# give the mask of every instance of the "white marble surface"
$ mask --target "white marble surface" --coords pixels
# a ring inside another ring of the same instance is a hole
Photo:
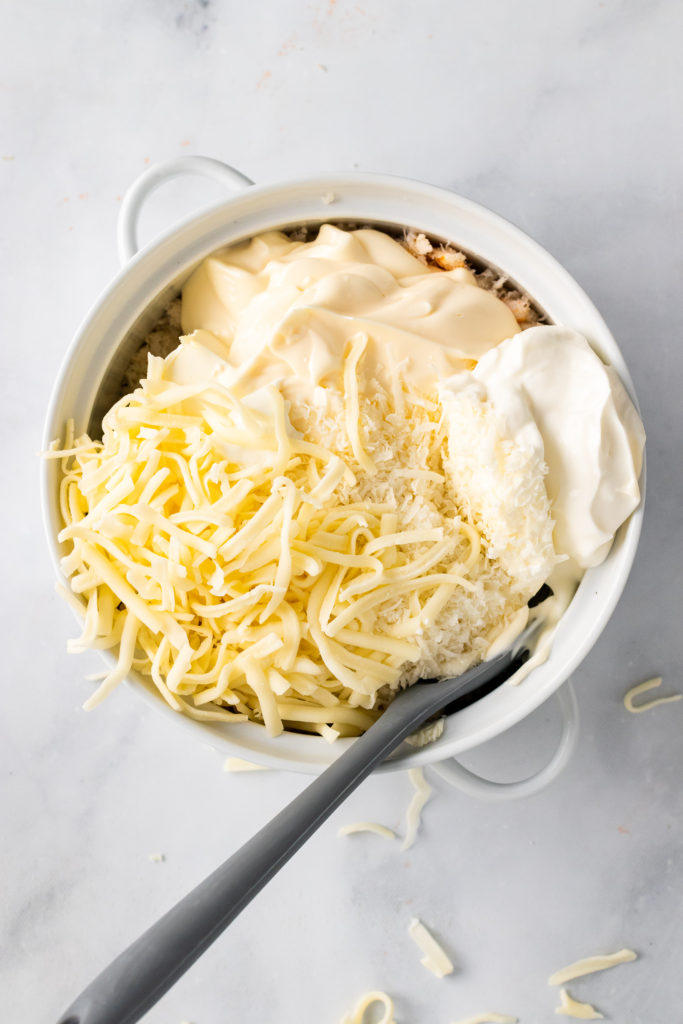
[[[46,399],[64,348],[86,310],[117,270],[114,233],[120,194],[148,162],[194,151],[229,160],[259,182],[318,170],[357,169],[399,173],[453,187],[523,226],[562,261],[595,299],[623,348],[638,390],[649,435],[649,497],[642,543],[627,590],[606,632],[575,677],[584,721],[577,755],[551,790],[514,805],[482,804],[455,794],[437,780],[419,842],[408,854],[378,837],[335,838],[338,825],[367,816],[398,827],[410,792],[405,775],[371,778],[146,1019],[152,1024],[219,1024],[256,1019],[281,1024],[333,1024],[366,988],[382,987],[394,995],[400,1024],[445,1023],[484,1008],[515,1014],[525,1024],[550,1021],[557,994],[545,984],[549,972],[578,957],[627,945],[639,950],[639,962],[574,985],[572,991],[624,1024],[658,1024],[680,1018],[683,895],[682,702],[630,717],[619,702],[626,687],[656,672],[681,690],[681,386],[683,319],[681,315],[681,7],[674,3],[617,2],[444,4],[342,0],[249,4],[147,0],[66,5],[39,0],[31,5],[2,5],[1,182],[3,201],[1,299],[4,333],[4,553],[0,981],[3,1023],[50,1022],[113,955],[303,787],[304,779],[269,773],[225,775],[219,757],[158,718],[125,689],[90,716],[79,710],[97,659],[66,657],[65,638],[75,632],[71,614],[55,596],[39,513],[37,454]],[[558,725],[551,705],[468,759],[495,778],[520,776],[546,756]],[[405,928],[416,913],[443,939],[458,966],[441,982],[424,971]],[[144,228],[148,233],[218,193],[202,185],[175,184],[155,198]]]

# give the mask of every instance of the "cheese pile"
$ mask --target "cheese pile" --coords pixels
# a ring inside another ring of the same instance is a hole
[[[150,355],[146,379],[104,416],[102,442],[82,436],[48,453],[63,460],[61,491],[63,571],[85,614],[83,632],[71,650],[118,648],[118,661],[85,706],[94,707],[134,668],[150,679],[171,707],[198,720],[261,721],[272,736],[289,727],[321,733],[329,741],[366,730],[399,687],[420,677],[459,673],[484,656],[549,574],[555,562],[543,459],[524,455],[487,403],[459,407],[436,387],[440,373],[462,371],[514,329],[502,301],[476,287],[469,272],[428,269],[379,231],[343,232],[327,225],[314,243],[298,244],[275,232],[204,262],[183,295],[183,322],[191,333],[164,359]],[[475,436],[483,436],[494,476],[478,475],[483,451]],[[503,505],[490,497],[507,480]],[[457,344],[448,347],[450,322]]]
[[[472,618],[491,630],[505,607],[509,581],[485,562],[477,529],[457,514],[442,514],[424,498],[429,489],[448,493],[443,471],[409,465],[378,474],[375,500],[354,500],[367,486],[357,465],[291,431],[279,390],[270,388],[271,412],[251,408],[219,384],[180,386],[165,378],[166,362],[151,356],[148,376],[133,396],[121,400],[105,417],[102,443],[82,437],[57,454],[65,460],[60,499],[65,526],[59,539],[73,548],[61,563],[73,591],[87,598],[83,635],[70,649],[120,647],[117,665],[87,704],[94,707],[133,667],[149,675],[171,707],[197,719],[262,720],[273,736],[287,724],[317,729],[329,738],[361,731],[373,721],[385,692],[396,688],[404,670],[420,662],[424,632],[454,599],[465,619],[458,642],[462,661],[472,660],[476,647],[468,636]],[[418,460],[427,449],[440,453],[440,409],[412,405],[404,422],[409,437],[424,439],[413,449]],[[393,491],[386,479],[397,472]]]

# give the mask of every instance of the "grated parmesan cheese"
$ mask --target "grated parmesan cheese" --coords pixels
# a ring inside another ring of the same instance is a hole
[[[468,511],[474,524],[485,539],[490,556],[500,559],[517,585],[525,589],[538,589],[547,578],[557,559],[553,545],[551,507],[544,480],[546,470],[542,437],[522,401],[511,393],[507,398],[512,410],[503,415],[492,402],[482,383],[471,378],[470,374],[459,374],[438,386],[439,394],[449,426],[448,463],[460,501]]]
[[[415,747],[420,748],[439,739],[443,733],[445,728],[445,717],[442,717],[432,722],[428,723],[406,739],[406,743]]]

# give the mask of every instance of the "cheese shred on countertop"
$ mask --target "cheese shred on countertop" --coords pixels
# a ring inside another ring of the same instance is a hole
[[[415,917],[410,923],[409,928],[410,936],[424,955],[420,962],[428,970],[440,979],[453,972],[453,964],[442,947],[422,923]]]
[[[432,788],[426,780],[423,768],[414,768],[409,771],[409,778],[415,789],[415,792],[408,807],[406,814],[406,832],[402,848],[403,852],[407,850],[414,844],[421,822],[421,813],[431,794]]]
[[[549,977],[548,984],[553,985],[562,985],[577,978],[593,973],[602,971],[626,963],[637,960],[637,954],[632,950],[624,948],[612,954],[600,955],[585,958],[560,969]]]
[[[660,705],[679,701],[683,699],[683,694],[676,693],[669,696],[656,698],[642,703],[635,704],[634,699],[638,696],[651,690],[659,688],[662,683],[662,677],[654,677],[637,684],[630,688],[623,697],[623,703],[627,711],[634,713],[640,713]]]
[[[387,839],[392,839],[396,838],[394,832],[387,827],[377,823],[369,822],[359,822],[340,827],[337,833],[338,837],[342,837],[359,833],[372,833]]]
[[[223,771],[233,773],[259,771],[268,770],[265,766],[253,763],[241,758],[235,757],[229,757],[225,759],[223,766]]]
[[[374,1004],[378,1004],[383,1008],[382,1016],[373,1018],[374,1024],[396,1024],[394,1017],[394,1005],[390,997],[384,991],[370,991],[362,996],[356,1004],[353,1010],[342,1017],[340,1024],[368,1024],[366,1013]]]
[[[566,1016],[577,1019],[589,1020],[604,1019],[604,1015],[588,1003],[575,1000],[564,987],[560,991],[560,1004],[554,1011],[556,1015]]]

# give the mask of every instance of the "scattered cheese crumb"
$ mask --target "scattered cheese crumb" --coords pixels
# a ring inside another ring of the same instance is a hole
[[[416,791],[407,810],[406,817],[406,833],[402,848],[403,852],[408,849],[414,844],[421,821],[421,811],[427,802],[432,791],[431,786],[427,783],[422,768],[418,768],[409,770],[409,777],[414,786]]]
[[[466,1018],[463,1018],[452,1024],[517,1024],[518,1018],[513,1016],[491,1012],[474,1015]]]
[[[395,833],[387,827],[377,823],[367,822],[360,822],[344,826],[338,830],[338,837],[349,835],[361,832],[370,832],[388,839],[392,839],[396,838]]]
[[[420,748],[439,739],[443,733],[445,726],[445,716],[425,725],[406,739],[406,743],[415,747]]]
[[[336,200],[336,196],[334,192],[330,191],[321,196],[321,200],[325,205],[329,205],[333,204]]]
[[[560,1006],[555,1008],[555,1014],[580,1019],[604,1019],[604,1015],[598,1011],[589,1003],[581,1002],[573,999],[565,988],[560,989]]]
[[[604,970],[623,963],[631,962],[637,959],[637,955],[633,950],[623,949],[613,954],[601,955],[586,958],[571,964],[555,972],[548,980],[549,985],[562,985],[579,977]]]
[[[420,961],[423,966],[441,979],[454,971],[453,965],[444,950],[423,924],[415,917],[409,924],[409,934],[418,947],[425,955]]]
[[[237,757],[227,757],[223,765],[223,771],[230,772],[241,772],[267,770],[265,766],[259,765]]]
[[[377,1024],[396,1024],[393,1015],[394,1006],[390,997],[384,991],[371,991],[362,996],[354,1008],[350,1013],[346,1013],[341,1020],[339,1024],[364,1024],[366,1010],[375,1003],[379,1003],[383,1006],[384,1010],[382,1017],[377,1020]]]
[[[165,854],[161,853],[149,853],[149,860],[157,863],[165,862]]]
[[[662,677],[654,677],[630,688],[622,699],[626,710],[632,713],[639,713],[650,709],[662,704],[678,701],[683,699],[683,694],[677,693],[666,697],[662,697],[636,705],[633,704],[634,698],[641,694],[657,688],[662,684]]]

